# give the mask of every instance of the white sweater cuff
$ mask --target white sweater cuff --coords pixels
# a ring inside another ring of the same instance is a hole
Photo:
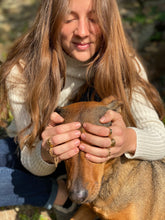
[[[50,174],[54,172],[55,171],[55,167],[54,164],[50,164],[46,162],[42,159],[41,152],[41,141],[38,143],[37,143],[36,147],[32,149],[28,149],[25,145],[21,153],[21,161],[24,167],[33,174],[39,176],[45,176]]]
[[[151,160],[159,160],[165,157],[165,144],[164,146],[165,140],[165,136],[162,134],[155,131],[150,130],[152,131],[147,130],[147,131],[141,129],[135,128],[131,128],[135,130],[137,137],[137,144],[136,151],[134,155],[127,153],[125,153],[125,155],[128,159],[132,159]]]

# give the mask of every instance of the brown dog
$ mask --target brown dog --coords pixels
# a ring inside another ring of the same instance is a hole
[[[101,219],[112,220],[165,220],[165,160],[155,161],[129,160],[123,156],[99,164],[91,162],[85,158],[84,153],[80,151],[80,153],[72,158],[68,159],[65,163],[67,171],[68,180],[67,185],[70,196],[72,200],[78,203],[83,204],[72,219],[73,220],[94,220],[97,214]],[[100,102],[83,102],[75,103],[60,109],[60,115],[64,117],[66,123],[74,121],[87,122],[99,125],[99,118],[104,115],[108,109],[116,110],[120,110],[120,104],[111,97],[109,97]],[[110,126],[109,124],[104,126]]]

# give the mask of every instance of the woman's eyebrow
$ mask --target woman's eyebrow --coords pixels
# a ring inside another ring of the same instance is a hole
[[[95,14],[97,12],[93,9],[89,11],[88,14]]]
[[[76,12],[69,10],[68,11],[66,14],[67,15],[72,15],[76,16],[78,14]]]
[[[77,12],[72,10],[68,10],[66,14],[69,15],[77,15],[78,13]],[[88,11],[87,13],[88,15],[95,14],[96,14],[96,11],[92,9],[93,10]]]

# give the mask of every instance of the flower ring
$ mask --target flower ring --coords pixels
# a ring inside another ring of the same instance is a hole
[[[54,146],[51,140],[50,139],[49,137],[46,142],[49,147],[51,148],[55,147]]]
[[[50,156],[53,157],[55,166],[57,168],[59,161],[59,159],[57,155],[53,154],[52,149],[50,147],[49,152]]]

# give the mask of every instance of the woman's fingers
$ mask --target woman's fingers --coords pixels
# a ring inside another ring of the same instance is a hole
[[[53,156],[59,156],[57,157],[61,160],[64,160],[69,158],[73,156],[79,152],[79,148],[78,147],[80,143],[80,140],[78,139],[74,139],[76,140],[72,140],[63,144],[57,146],[50,149],[52,157]]]
[[[100,163],[108,161],[110,159],[121,156],[120,148],[116,147],[99,148],[99,147],[89,145],[85,143],[81,143],[79,147],[81,151],[83,151],[85,154],[87,159],[91,161],[91,162]]]
[[[105,137],[109,135],[110,133],[110,131],[108,127],[102,127],[104,126],[95,125],[87,122],[83,124],[83,127],[85,130],[86,131],[89,133],[99,136]]]
[[[107,148],[101,148],[96,146],[92,146],[88,144],[84,143],[81,143],[79,147],[80,149],[81,150],[85,152],[94,156],[103,157],[107,157],[109,154],[109,149]]]
[[[121,120],[123,124],[123,119],[120,113],[110,110],[108,110],[103,117],[100,118],[100,122],[103,123],[107,123],[112,122],[112,124],[117,123],[117,122],[121,123]]]
[[[79,148],[77,147],[78,148],[74,148],[65,153],[62,154],[58,156],[61,161],[64,160],[66,160],[74,156],[79,152]]]
[[[52,136],[51,141],[54,146],[57,146],[69,141],[74,140],[72,139],[76,139],[80,137],[81,133],[79,130],[73,130],[75,131],[66,132],[68,133],[58,134],[54,136]]]
[[[117,153],[115,149],[111,147],[107,148],[100,148],[93,146],[92,147],[89,145],[82,143],[84,144],[80,144],[80,150],[84,151],[85,153],[86,158],[92,162],[97,163],[102,163],[108,161],[108,160],[113,158],[116,157]]]
[[[87,122],[82,125],[85,130],[81,135],[80,129],[81,125],[79,122],[74,122],[66,124],[60,124],[63,122],[63,118],[56,113],[52,113],[50,123],[46,128],[42,135],[43,143],[46,143],[48,139],[51,144],[45,144],[46,148],[51,149],[51,155],[59,158],[59,160],[65,160],[73,156],[79,152],[79,150],[84,151],[86,158],[93,162],[98,163],[106,162],[108,160],[115,157],[121,156],[126,151],[126,147],[124,147],[125,136],[126,132],[126,126],[120,114],[109,109],[104,116],[100,120],[101,123],[107,123],[112,122],[112,125],[109,127],[101,126],[92,124]]]
[[[79,136],[80,135],[80,131],[78,130],[81,126],[82,125],[78,122],[72,122],[74,123],[63,124],[53,127],[49,126],[46,128],[42,134],[43,145],[45,145],[46,141],[50,138],[54,145],[60,144],[64,142],[65,140],[67,141],[75,138]]]
[[[101,123],[107,123],[112,122],[112,125],[109,127],[99,126],[93,125],[89,123],[84,123],[83,126],[85,130],[85,132],[81,134],[81,140],[83,141],[80,145],[79,149],[85,152],[86,156],[90,161],[98,163],[105,162],[110,159],[121,156],[122,154],[126,152],[126,148],[124,144],[126,131],[126,126],[120,113],[115,112],[109,109],[106,113],[100,120]]]
[[[81,141],[82,139],[85,143],[86,142],[91,145],[96,146],[103,148],[110,147],[111,145],[111,139],[108,137],[102,137],[94,135],[87,133],[82,133],[81,136]]]
[[[81,126],[82,125],[78,122],[73,122],[71,123],[70,123],[58,125],[54,127],[50,127],[48,126],[45,131],[50,135],[48,136],[54,136],[60,134],[67,133],[67,132],[79,129]]]
[[[53,112],[50,117],[50,122],[49,120],[48,126],[52,126],[53,127],[57,124],[63,123],[64,119],[64,118],[61,117],[58,113],[54,112]]]

